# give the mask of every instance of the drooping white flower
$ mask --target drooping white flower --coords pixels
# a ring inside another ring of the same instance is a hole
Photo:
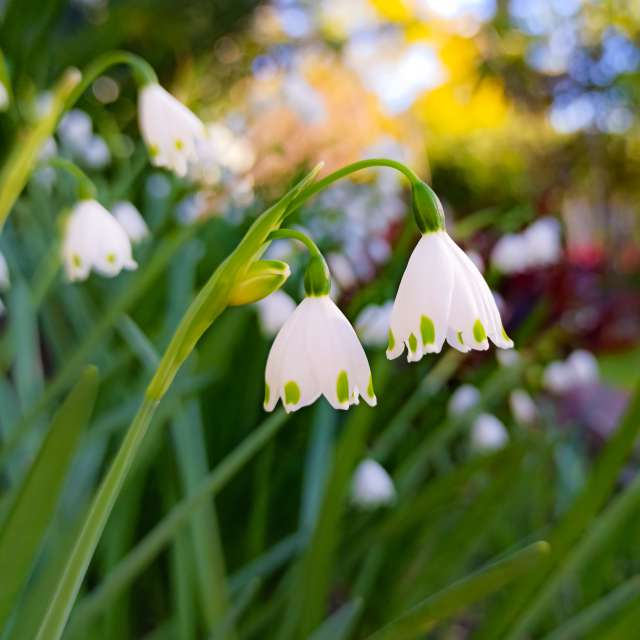
[[[58,127],[57,132],[63,144],[75,153],[81,153],[90,140],[93,134],[93,126],[91,118],[85,111],[78,109],[71,109],[62,119]]]
[[[353,504],[364,509],[373,509],[377,507],[391,504],[395,501],[396,493],[394,485],[392,480],[387,472],[379,463],[372,459],[365,459],[358,466],[355,471],[352,481],[351,492],[351,496]]]
[[[198,160],[197,146],[206,136],[204,125],[190,110],[157,83],[149,83],[141,89],[139,97],[139,124],[142,135],[149,149],[152,163],[172,170],[178,175],[184,177],[187,173],[189,164]]]
[[[471,429],[471,448],[478,452],[488,452],[497,450],[505,446],[509,438],[508,432],[502,422],[495,416],[491,414],[483,413],[476,418]]]
[[[98,135],[92,135],[87,141],[78,155],[83,165],[91,169],[98,170],[103,169],[111,163],[111,153],[104,139]]]
[[[355,322],[356,331],[364,345],[374,347],[381,347],[386,345],[393,305],[393,301],[390,300],[381,305],[371,304],[366,306],[359,314]]]
[[[10,278],[8,266],[6,260],[0,251],[0,291],[8,289],[10,285]]]
[[[279,289],[256,303],[260,326],[264,334],[269,337],[275,336],[295,310],[296,305],[293,299],[285,292]]]
[[[488,338],[499,348],[513,348],[513,343],[506,334],[493,296],[487,284],[475,265],[443,229],[424,234],[413,251],[399,287],[392,313],[387,356],[392,359],[398,357],[407,346],[409,361],[419,361],[425,353],[439,352],[445,340],[452,346],[462,352],[467,352],[473,349],[484,350],[489,347]]]
[[[526,239],[523,235],[514,233],[504,235],[498,240],[493,249],[491,255],[491,262],[493,266],[503,273],[507,274],[518,273],[526,270],[529,266],[528,248]]]
[[[363,349],[351,325],[328,295],[312,295],[303,300],[288,319],[274,340],[267,362],[264,406],[267,411],[272,411],[280,398],[287,412],[294,411],[315,401],[320,395],[324,395],[335,409],[348,409],[350,405],[357,404],[359,395],[371,406],[375,406],[376,402],[369,365]]]
[[[530,265],[535,266],[545,266],[556,263],[560,257],[562,252],[560,232],[561,234],[560,224],[557,219],[550,217],[544,217],[537,220],[526,229],[523,234],[527,243],[528,260]]]
[[[509,405],[512,413],[518,422],[524,425],[529,425],[535,422],[538,415],[538,411],[535,403],[529,394],[524,389],[515,389],[510,393],[509,400]]]
[[[131,241],[134,245],[139,243],[149,236],[149,229],[144,219],[137,208],[131,202],[125,201],[120,201],[113,205],[112,210],[113,215],[123,228]]]
[[[70,281],[85,280],[92,269],[103,276],[114,277],[123,269],[133,270],[137,268],[137,264],[132,257],[131,245],[125,230],[107,210],[95,200],[86,199],[77,203],[67,218],[62,247],[62,253],[66,272]]]
[[[462,384],[453,393],[450,398],[447,407],[448,415],[454,417],[460,416],[473,408],[480,402],[481,395],[479,390],[474,386],[470,384]]]

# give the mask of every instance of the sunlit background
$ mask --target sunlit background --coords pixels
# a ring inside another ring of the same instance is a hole
[[[332,295],[356,326],[377,378],[378,409],[338,414],[322,403],[301,411],[211,500],[138,566],[130,552],[262,420],[263,370],[272,338],[301,296],[305,253],[291,241],[274,241],[266,256],[290,262],[293,274],[282,292],[250,307],[231,310],[209,332],[187,366],[109,523],[72,618],[69,638],[302,638],[294,620],[298,592],[320,599],[323,616],[349,620],[318,638],[365,638],[413,605],[495,558],[537,539],[559,540],[556,583],[519,587],[520,601],[505,591],[456,612],[414,638],[635,638],[639,603],[638,499],[593,539],[615,498],[636,480],[638,454],[599,467],[640,375],[640,3],[617,0],[256,0],[0,0],[0,46],[14,90],[0,93],[0,157],[5,158],[19,124],[37,121],[59,74],[115,47],[135,51],[154,65],[163,84],[201,117],[211,132],[212,146],[184,180],[150,166],[137,130],[135,86],[127,69],[117,67],[98,79],[41,150],[39,166],[0,237],[9,275],[0,274],[0,436],[6,448],[1,465],[5,498],[28,467],[47,422],[43,414],[22,429],[32,407],[47,416],[86,362],[98,363],[102,380],[98,405],[12,627],[1,638],[30,639],[46,598],[48,579],[137,405],[153,367],[194,292],[235,245],[253,218],[316,162],[324,162],[323,175],[362,158],[385,157],[401,160],[432,185],[444,204],[449,231],[484,272],[517,350],[460,355],[448,348],[416,365],[384,359],[391,303],[416,235],[403,176],[385,168],[364,172],[323,192],[297,215],[294,223],[315,238],[327,257],[334,281]],[[56,155],[71,159],[95,180],[105,205],[137,208],[146,222],[136,254],[140,272],[72,285],[55,268],[56,217],[71,204],[69,183],[46,160]],[[167,248],[171,233],[212,219],[170,254],[147,284],[136,280]],[[385,468],[383,478],[363,490],[351,469],[369,457]],[[343,469],[339,464],[349,428],[362,434]],[[333,503],[327,485],[350,494]],[[588,611],[586,626],[562,627]],[[326,570],[314,592],[312,568]],[[331,545],[322,546],[330,522]]]

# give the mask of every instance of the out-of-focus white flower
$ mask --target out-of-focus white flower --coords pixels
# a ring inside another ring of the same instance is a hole
[[[508,441],[509,437],[508,432],[502,422],[495,416],[491,414],[483,413],[476,418],[471,428],[470,441],[472,449],[478,452],[488,452],[497,450],[503,448]]]
[[[264,334],[269,337],[275,336],[296,309],[296,304],[292,298],[286,293],[280,289],[260,300],[256,304],[260,326]]]
[[[287,413],[315,402],[323,394],[335,409],[347,409],[353,404],[357,404],[360,396],[371,406],[375,406],[376,402],[369,365],[363,349],[351,325],[328,295],[308,296],[298,306],[282,327],[274,341],[267,361],[264,408],[272,412],[280,398]]]
[[[356,284],[357,280],[351,263],[347,257],[340,253],[334,252],[327,255],[326,259],[331,273],[333,277],[342,290],[346,290],[351,288]]]
[[[538,413],[535,403],[529,394],[522,389],[514,389],[509,396],[509,403],[511,411],[517,421],[524,425],[530,425],[536,421]]]
[[[480,392],[475,386],[468,384],[462,384],[451,394],[447,407],[448,415],[454,417],[460,416],[479,404],[481,396]]]
[[[520,354],[517,350],[513,349],[511,350],[500,350],[496,351],[496,358],[499,364],[504,367],[508,368],[516,366],[521,360]]]
[[[62,118],[57,131],[61,141],[64,145],[68,147],[75,153],[81,153],[90,140],[93,134],[93,125],[90,117],[86,112],[79,109],[72,109]]]
[[[8,108],[9,104],[9,94],[7,89],[4,83],[0,80],[0,112],[4,111]]]
[[[3,303],[2,299],[0,299],[0,317],[2,317],[5,313],[5,307]]]
[[[130,201],[121,201],[114,204],[112,208],[113,215],[123,228],[133,244],[137,244],[149,236],[149,229],[144,219],[137,208]]]
[[[356,331],[365,346],[376,347],[381,347],[385,346],[387,341],[393,305],[393,301],[390,300],[381,305],[371,304],[362,309],[355,322]]]
[[[559,222],[555,218],[543,217],[533,223],[521,233],[515,234],[508,234],[500,238],[494,247],[491,256],[491,261],[494,267],[506,274],[520,273],[529,269],[547,266],[555,263],[560,259],[562,251]]]
[[[486,282],[474,264],[443,229],[424,234],[413,251],[399,287],[392,314],[387,355],[390,359],[398,357],[407,348],[407,360],[418,361],[427,353],[440,351],[445,340],[458,351],[485,350],[489,347],[488,337],[500,348],[513,348],[513,343],[506,334],[493,296]]]
[[[543,386],[549,391],[555,394],[561,395],[577,387],[588,386],[599,381],[599,374],[597,360],[593,354],[585,350],[576,350],[564,361],[555,361],[548,364],[543,375]]]
[[[190,224],[199,219],[206,210],[207,206],[207,198],[205,192],[199,191],[189,195],[181,200],[176,207],[176,217],[181,224]]]
[[[38,156],[38,160],[43,163],[46,162],[53,157],[57,155],[58,151],[58,146],[54,138],[50,135],[45,141],[39,151]]]
[[[538,266],[544,266],[556,263],[560,259],[562,251],[560,236],[560,223],[554,218],[548,217],[544,217],[537,220],[524,231],[524,236],[526,240],[529,265]]]
[[[526,270],[529,266],[527,242],[523,235],[519,234],[506,234],[500,238],[494,247],[491,256],[491,264],[500,271],[507,274],[516,273]]]
[[[4,256],[0,251],[0,291],[7,290],[10,286],[10,278],[8,266]]]
[[[79,152],[79,155],[83,164],[90,169],[99,170],[103,169],[111,163],[111,153],[104,139],[100,136],[96,135],[92,135]]]
[[[145,187],[147,192],[153,199],[163,199],[168,197],[171,192],[171,184],[167,177],[160,173],[154,173],[146,180]]]
[[[197,145],[205,140],[206,134],[204,125],[190,110],[158,84],[150,83],[142,88],[139,95],[139,124],[142,135],[148,147],[153,165],[169,168],[180,176],[185,177],[190,164],[198,162]]]
[[[546,366],[543,375],[543,386],[549,391],[556,394],[561,394],[565,393],[571,389],[573,385],[573,377],[571,371],[564,361],[553,361]]]
[[[572,373],[573,377],[574,386],[587,386],[598,382],[599,378],[599,370],[597,360],[591,352],[584,350],[576,350],[570,354],[566,361],[566,363]]]
[[[135,270],[138,264],[133,260],[130,241],[125,231],[115,218],[95,200],[84,200],[77,203],[67,218],[62,247],[62,254],[67,275],[70,281],[85,280],[92,269],[102,275],[109,277],[116,276],[122,269]]]
[[[352,504],[364,509],[374,509],[378,507],[393,504],[396,497],[396,491],[392,480],[388,473],[379,463],[372,459],[365,459],[360,463],[356,469],[352,480],[351,493]]]

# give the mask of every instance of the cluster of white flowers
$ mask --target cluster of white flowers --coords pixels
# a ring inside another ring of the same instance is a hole
[[[557,263],[562,254],[560,224],[555,218],[543,217],[536,221],[521,233],[513,234],[508,234],[500,238],[494,247],[491,256],[491,262],[494,267],[505,274],[513,274]]]
[[[565,361],[553,361],[546,366],[543,376],[543,386],[552,393],[561,395],[577,388],[593,385],[599,381],[598,363],[594,355],[586,350],[576,350],[570,354]]]
[[[58,126],[57,134],[63,149],[80,165],[89,169],[102,170],[111,163],[111,153],[104,139],[93,132],[93,124],[90,117],[86,112],[79,109],[73,109],[66,114]],[[50,146],[43,153],[50,153],[55,150]]]
[[[87,199],[79,201],[71,211],[65,223],[65,229],[62,247],[62,255],[67,276],[70,281],[86,280],[92,270],[106,277],[116,276],[123,269],[132,270],[138,267],[132,256],[131,242],[124,228],[112,214],[96,201]]]

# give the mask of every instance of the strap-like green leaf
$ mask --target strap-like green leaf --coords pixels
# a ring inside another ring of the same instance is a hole
[[[491,564],[477,572],[455,583],[424,600],[377,632],[368,640],[396,640],[411,639],[425,633],[439,622],[503,587],[507,583],[531,569],[549,550],[549,545],[541,540],[501,560]]]
[[[43,535],[53,514],[71,461],[81,434],[89,419],[95,400],[98,383],[96,367],[88,367],[55,416],[47,435],[34,462],[17,493],[0,534],[0,564],[2,575],[0,582],[0,626],[5,623],[28,576]]]

